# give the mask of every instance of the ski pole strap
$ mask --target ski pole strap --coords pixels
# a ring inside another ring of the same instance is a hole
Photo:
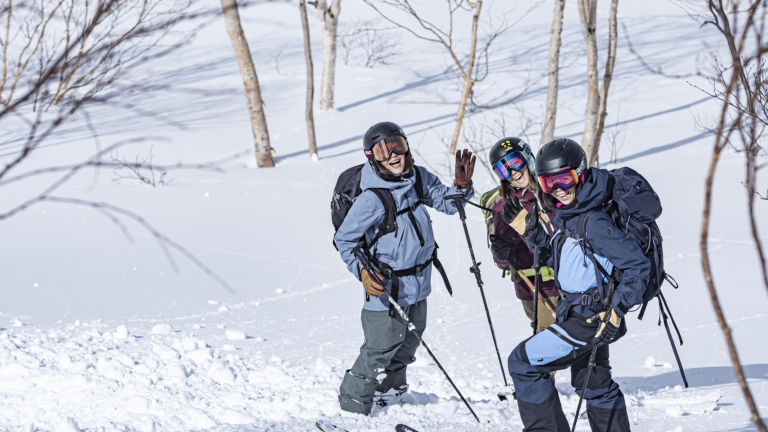
[[[674,342],[668,322],[668,317],[664,310],[664,307],[666,307],[668,312],[669,310],[665,300],[663,300],[663,295],[659,294],[659,299],[660,317],[659,322],[663,318],[666,331],[677,362],[682,379],[686,389],[689,385],[686,378],[680,357],[676,348]],[[679,339],[682,346],[682,339],[679,331],[670,312],[669,318],[671,318],[676,331],[677,331]]]
[[[554,271],[551,267],[547,266],[542,266],[539,272],[543,282],[548,282],[546,281],[554,280]],[[527,269],[521,270],[525,276],[531,277],[535,276],[536,272],[534,268]]]
[[[438,258],[437,253],[438,246],[436,242],[432,257],[433,264],[440,274],[442,278],[448,292],[451,297],[453,293],[448,277],[442,264]]]

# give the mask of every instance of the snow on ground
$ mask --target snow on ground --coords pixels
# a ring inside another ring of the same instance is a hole
[[[342,170],[363,160],[358,146],[365,129],[376,121],[391,120],[401,124],[425,161],[437,166],[443,148],[438,136],[450,133],[459,90],[448,58],[438,46],[402,35],[404,51],[391,67],[338,66],[336,110],[316,113],[320,161],[308,160],[303,116],[304,68],[298,13],[290,4],[266,4],[244,11],[246,32],[258,63],[278,169],[250,169],[245,161],[228,164],[226,174],[196,171],[172,172],[170,185],[158,188],[111,182],[111,172],[78,175],[60,194],[110,202],[133,210],[200,258],[235,289],[231,294],[181,256],[175,256],[181,271],[176,275],[150,235],[136,224],[126,222],[136,243],[126,242],[118,226],[86,208],[44,203],[0,224],[2,269],[0,280],[0,429],[32,431],[143,431],[148,430],[310,431],[315,420],[326,419],[353,431],[382,431],[404,422],[420,430],[521,430],[517,405],[495,398],[503,385],[481,300],[469,268],[469,257],[459,218],[434,213],[433,220],[441,255],[455,290],[453,299],[435,278],[425,339],[484,423],[477,424],[424,351],[408,372],[412,391],[397,404],[370,418],[339,413],[336,397],[342,374],[352,363],[362,342],[359,283],[348,272],[332,246],[328,204],[335,179]],[[696,119],[708,121],[717,105],[686,82],[648,74],[630,53],[621,34],[608,128],[627,127],[618,165],[630,165],[650,179],[665,204],[661,222],[669,271],[681,285],[665,291],[686,343],[679,349],[691,387],[684,389],[664,329],[658,326],[656,304],[652,303],[643,322],[630,317],[628,336],[611,348],[613,371],[627,398],[633,431],[753,431],[701,275],[698,242],[703,181],[712,139],[696,127]],[[204,29],[190,47],[127,78],[156,80],[170,87],[130,97],[155,116],[142,116],[114,107],[90,111],[103,145],[136,136],[167,138],[123,150],[144,156],[152,144],[159,162],[197,162],[215,159],[249,148],[252,141],[237,68],[220,21]],[[752,389],[762,413],[768,412],[765,290],[761,287],[744,206],[741,155],[726,154],[718,170],[711,249],[716,281]],[[721,41],[666,1],[620,4],[620,13],[635,46],[649,62],[671,73],[690,73],[703,53],[702,36],[717,49]],[[499,101],[545,69],[551,9],[547,2],[502,36],[491,58],[491,76],[475,90],[480,101]],[[507,281],[500,279],[485,246],[482,215],[469,209],[469,228],[483,271],[486,293],[503,358],[529,334],[529,324]],[[586,82],[575,4],[567,3],[563,53],[570,61],[562,72],[557,135],[580,139]],[[546,86],[540,81],[515,105],[504,110],[508,134],[525,136],[536,147]],[[77,118],[54,136],[38,164],[77,162],[91,153],[95,142]],[[39,178],[1,188],[3,209],[43,189],[52,178]],[[564,410],[572,418],[577,400],[567,370],[556,374]],[[346,4],[341,20],[374,17],[364,4]],[[473,114],[469,122],[490,124],[501,115],[499,111]],[[320,64],[319,22],[311,17],[315,61]],[[474,176],[479,191],[494,185],[481,167]],[[756,203],[763,237],[768,230],[765,203]],[[511,7],[504,1],[483,3],[499,15]],[[8,138],[0,147],[6,156],[19,142]],[[601,9],[598,32],[605,37],[606,11]],[[279,74],[270,56],[282,49]],[[465,30],[457,26],[459,44],[467,43]],[[525,10],[520,1],[512,17]],[[589,430],[586,420],[576,430]]]

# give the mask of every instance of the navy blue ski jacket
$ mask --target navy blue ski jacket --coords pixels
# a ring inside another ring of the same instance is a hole
[[[610,216],[599,211],[588,218],[586,225],[586,237],[594,252],[594,256],[609,272],[615,267],[621,270],[623,274],[613,298],[614,309],[622,316],[629,309],[641,303],[644,292],[650,279],[651,263],[634,240],[618,228]],[[546,245],[541,249],[542,259],[547,261],[548,265],[553,266],[552,247],[557,236],[566,235],[562,232],[563,222],[566,229],[574,232],[577,228],[578,216],[590,210],[600,207],[612,198],[613,188],[613,180],[606,169],[590,168],[586,174],[586,180],[576,197],[576,204],[563,209],[555,208],[555,223],[558,230],[553,238],[549,238],[544,230],[540,228],[535,242]],[[597,286],[593,265],[575,241],[566,238],[558,257],[559,267],[555,276],[558,288],[566,292],[583,293]],[[602,304],[598,302],[590,306],[575,306],[574,311],[586,317],[602,310]],[[568,312],[559,308],[558,315]]]

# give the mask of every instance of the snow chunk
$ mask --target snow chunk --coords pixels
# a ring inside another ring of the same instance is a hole
[[[281,288],[277,288],[275,292],[278,294],[280,294],[284,293],[284,290]]]
[[[122,404],[125,409],[129,412],[135,414],[143,414],[149,412],[150,404],[149,400],[143,397],[139,396],[133,396],[125,400],[124,400]]]
[[[332,370],[330,365],[322,359],[323,358],[318,357],[316,363],[315,368],[318,373],[322,374],[326,373],[330,373]]]
[[[209,299],[208,304],[214,305],[219,304],[219,302],[214,300],[210,300]]]
[[[254,417],[246,413],[241,412],[229,409],[226,409],[220,413],[216,416],[220,422],[234,425],[249,424],[253,423],[257,420]]]
[[[153,327],[151,332],[154,334],[169,334],[173,332],[173,329],[171,325],[167,324],[158,324]]]
[[[680,405],[673,405],[666,408],[665,413],[670,416],[677,417],[678,417],[683,415],[683,411]]]
[[[171,360],[175,360],[180,357],[179,353],[174,349],[166,345],[157,343],[153,343],[153,347],[152,349],[154,353],[165,359]]]
[[[225,312],[229,311],[229,308],[227,306],[223,305],[218,308],[219,313],[220,312]]]
[[[246,336],[244,332],[235,330],[226,330],[225,334],[228,340],[245,340]]]
[[[20,327],[24,326],[24,323],[18,319],[15,318],[13,321],[13,326],[16,327]]]
[[[202,364],[212,359],[211,349],[203,348],[204,349],[199,349],[191,351],[186,353],[186,357],[190,359],[198,365]]]
[[[61,421],[55,429],[54,432],[82,432],[78,424],[73,418],[67,417]]]
[[[644,363],[645,367],[651,368],[655,367],[656,363],[656,359],[652,356],[649,356]]]
[[[220,384],[230,384],[234,382],[235,378],[234,374],[230,369],[219,362],[213,362],[208,372],[208,377]]]
[[[119,325],[117,329],[114,334],[114,337],[117,339],[124,340],[128,339],[129,335],[129,331],[128,331],[126,326],[124,325]]]

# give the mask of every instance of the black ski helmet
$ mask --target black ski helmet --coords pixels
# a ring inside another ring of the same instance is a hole
[[[365,134],[363,140],[363,150],[371,150],[376,143],[384,139],[395,136],[401,136],[407,140],[407,138],[400,126],[392,122],[381,122],[375,124],[368,129]]]
[[[569,169],[574,169],[581,182],[584,182],[584,173],[587,168],[587,162],[586,153],[578,143],[570,139],[564,138],[559,138],[543,145],[536,156],[535,164],[537,175],[542,176],[555,173]]]
[[[514,137],[505,137],[495,143],[492,147],[489,154],[489,160],[491,167],[494,167],[502,158],[508,154],[516,152],[520,153],[525,159],[531,173],[531,175],[535,175],[534,158],[530,146],[520,138]]]

